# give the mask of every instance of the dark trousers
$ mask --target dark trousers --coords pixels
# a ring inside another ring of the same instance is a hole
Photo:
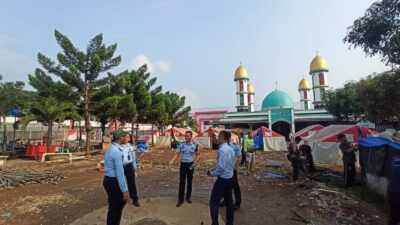
[[[124,171],[130,196],[130,198],[134,201],[138,201],[138,197],[136,184],[135,177],[135,170],[132,164],[130,163],[126,165],[124,165]]]
[[[122,212],[125,205],[125,203],[123,200],[123,195],[119,187],[118,182],[116,178],[108,177],[104,177],[103,184],[103,185],[108,197],[108,206],[107,221],[107,225],[119,225],[121,220]]]
[[[344,162],[344,182],[346,187],[352,186],[354,184],[355,180],[356,170],[355,165],[355,161],[350,161],[352,162]]]
[[[219,225],[218,221],[219,209],[220,202],[222,198],[224,198],[226,206],[226,225],[233,225],[234,219],[234,213],[232,196],[233,182],[233,178],[229,179],[218,178],[215,183],[211,193],[211,196],[209,204],[210,209],[210,213],[212,221],[212,225]]]
[[[187,180],[187,188],[186,195],[186,199],[191,199],[192,189],[192,183],[194,171],[193,167],[192,169],[193,162],[189,163],[181,162],[180,169],[180,174],[179,193],[178,198],[179,202],[183,202],[185,193],[186,182]]]
[[[246,160],[246,151],[245,153],[244,148],[242,148],[241,153],[241,160],[240,164],[241,166],[245,165],[247,161]]]
[[[305,153],[305,158],[307,165],[308,172],[315,172],[315,167],[313,157],[311,153],[307,153],[306,155]]]
[[[241,203],[241,193],[240,186],[238,180],[238,174],[236,169],[234,170],[233,181],[233,191],[234,199],[235,199],[233,204],[240,207]],[[222,204],[225,206],[226,205],[225,200],[225,198]]]
[[[389,202],[390,212],[389,222],[388,225],[396,225],[400,224],[400,192],[389,192],[388,195]]]
[[[293,175],[292,173],[293,179],[294,181],[298,180],[300,171],[305,172],[303,164],[301,159],[297,157],[296,157],[291,160],[291,161],[293,172],[292,170]]]

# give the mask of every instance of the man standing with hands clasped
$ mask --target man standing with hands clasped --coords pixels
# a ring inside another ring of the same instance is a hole
[[[217,164],[215,169],[207,172],[208,177],[209,176],[217,177],[217,179],[212,190],[209,205],[210,209],[210,213],[212,221],[212,225],[219,225],[218,219],[219,211],[219,207],[221,199],[224,198],[226,206],[226,225],[233,225],[234,219],[234,212],[232,196],[234,168],[235,168],[236,158],[234,150],[229,143],[230,137],[230,133],[226,131],[221,131],[218,138],[220,144],[217,155]]]
[[[123,161],[124,171],[129,191],[130,196],[132,200],[133,205],[136,207],[140,207],[139,201],[136,184],[136,171],[137,167],[136,158],[136,154],[134,150],[134,148],[129,142],[130,138],[129,134],[124,137],[128,140],[124,141],[127,143],[122,145],[123,153]]]
[[[172,165],[176,159],[180,157],[181,164],[180,165],[180,173],[179,188],[178,201],[176,206],[179,207],[184,203],[185,190],[186,182],[187,180],[187,184],[186,199],[187,203],[192,203],[191,199],[192,189],[192,183],[196,159],[199,154],[198,148],[197,144],[193,143],[193,135],[192,131],[185,131],[185,142],[178,145],[177,148],[177,153],[174,157],[170,162],[170,165]]]
[[[104,158],[104,165],[105,175],[103,185],[107,194],[108,198],[108,206],[107,221],[107,225],[119,225],[120,223],[123,209],[129,197],[129,194],[127,184],[125,178],[123,163],[123,150],[122,146],[128,142],[127,133],[121,129],[119,129],[113,132],[113,141],[110,147],[106,152]]]

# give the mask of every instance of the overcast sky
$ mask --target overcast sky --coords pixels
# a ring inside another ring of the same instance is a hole
[[[235,102],[233,75],[235,69],[241,61],[249,72],[256,91],[256,105],[278,84],[278,88],[289,93],[295,102],[299,100],[297,89],[298,82],[303,76],[309,79],[309,64],[317,51],[327,60],[330,71],[328,75],[329,84],[333,87],[338,87],[350,80],[358,79],[374,72],[383,72],[386,68],[379,58],[367,58],[359,49],[351,50],[342,42],[348,28],[356,18],[361,17],[374,0],[248,0],[204,0],[200,1],[178,0],[128,0],[124,1],[76,0],[63,1],[45,0],[15,0],[2,2],[0,10],[0,72],[5,80],[20,80],[27,81],[27,75],[37,67],[36,56],[39,51],[54,58],[59,49],[54,38],[54,28],[68,36],[78,47],[85,48],[89,39],[98,33],[103,33],[107,44],[118,43],[117,53],[122,55],[123,63],[113,71],[117,72],[131,68],[135,68],[144,63],[149,64],[151,70],[166,90],[171,90],[187,96],[189,104],[196,108],[229,107],[234,106]]]

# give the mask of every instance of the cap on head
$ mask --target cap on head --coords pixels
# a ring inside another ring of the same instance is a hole
[[[121,129],[118,129],[112,133],[113,137],[113,140],[117,140],[122,137],[126,136],[126,135],[129,133]]]

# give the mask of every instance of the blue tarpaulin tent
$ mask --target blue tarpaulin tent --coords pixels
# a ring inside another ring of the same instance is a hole
[[[358,140],[359,148],[359,156],[362,176],[370,186],[374,186],[373,189],[377,189],[380,193],[385,193],[389,182],[393,178],[392,173],[392,162],[394,158],[400,157],[400,144],[393,142],[389,139],[381,137],[369,137]]]

